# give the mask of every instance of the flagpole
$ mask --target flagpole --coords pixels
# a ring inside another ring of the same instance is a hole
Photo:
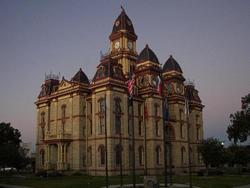
[[[123,176],[122,169],[123,171],[122,166],[122,141],[121,134],[122,136],[121,129],[121,125],[120,127],[119,140],[120,144],[119,142],[119,146],[120,160],[119,158],[120,162],[120,187],[123,187]]]
[[[165,120],[165,113],[164,115],[165,109],[165,101],[166,103],[164,96],[162,99],[163,102],[162,103],[163,122],[163,134],[164,150],[164,171],[165,183],[165,187],[169,186],[168,185],[167,170],[167,147],[166,138],[166,134],[167,122]]]
[[[106,180],[106,188],[108,188],[109,181],[108,174],[108,156],[107,151],[108,153],[107,144],[107,130],[106,115],[107,108],[106,99],[106,93],[105,95],[105,113],[104,111],[105,115],[104,117],[105,119],[104,118],[105,122],[104,120],[105,124],[104,122],[105,128],[105,151],[106,149],[105,154],[105,164]]]
[[[186,109],[187,115],[186,113],[187,117],[187,129],[188,145],[188,161],[189,177],[189,187],[192,188],[192,176],[191,172],[192,174],[191,169],[191,160],[190,145],[190,132],[189,117],[189,104],[190,100],[189,97],[189,93],[188,96],[186,100]],[[188,90],[187,92],[189,92]]]
[[[146,119],[146,112],[147,114],[146,109],[147,111],[146,106],[146,99],[144,102],[144,149],[145,147],[144,152],[145,164],[144,175],[147,176],[147,145],[146,138],[147,134],[146,129],[146,121],[147,117]]]
[[[130,100],[132,109],[132,141],[133,157],[133,188],[137,187],[136,186],[136,182],[135,171],[135,142],[134,127],[134,114],[133,103],[133,99],[132,97],[128,100]]]

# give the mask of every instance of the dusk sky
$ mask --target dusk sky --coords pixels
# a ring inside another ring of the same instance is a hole
[[[226,129],[229,123],[229,115],[240,109],[241,103],[241,98],[250,92],[250,1],[244,0],[211,0],[207,1],[197,0],[175,0],[171,1],[163,0],[140,1],[96,0],[83,1],[77,0],[0,0],[0,122],[9,122],[22,132],[22,141],[35,143],[36,131],[36,107],[34,103],[37,99],[42,84],[45,78],[45,73],[52,71],[55,75],[59,73],[67,79],[71,79],[81,67],[90,79],[92,79],[100,58],[100,49],[104,52],[108,51],[110,34],[115,20],[121,11],[120,6],[122,5],[133,23],[135,31],[138,36],[137,45],[138,54],[147,43],[157,56],[161,64],[165,63],[170,54],[178,61],[184,73],[186,79],[193,80],[205,107],[203,112],[205,137],[216,137],[223,141],[227,141]]]

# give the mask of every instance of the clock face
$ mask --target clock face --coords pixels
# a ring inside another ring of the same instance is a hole
[[[139,87],[141,88],[147,86],[148,82],[148,77],[146,76],[141,76],[138,81],[139,81]]]
[[[133,46],[131,41],[128,41],[128,47],[131,51],[132,50],[132,46]]]
[[[183,88],[181,84],[177,83],[176,87],[176,91],[178,94],[182,94],[183,90]]]
[[[153,87],[157,87],[159,82],[159,81],[158,77],[153,77],[151,83]]]
[[[115,43],[115,49],[119,49],[120,47],[120,42],[118,41],[116,42]]]
[[[170,82],[167,86],[167,92],[168,94],[172,94],[173,92],[173,86]]]
[[[117,28],[118,25],[119,27],[120,22],[118,21],[117,20],[115,24]]]

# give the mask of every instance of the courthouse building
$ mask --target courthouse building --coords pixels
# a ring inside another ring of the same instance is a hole
[[[148,174],[162,174],[164,169],[164,148],[163,125],[163,100],[167,99],[169,115],[166,124],[168,131],[165,143],[171,143],[172,166],[173,172],[178,173],[187,172],[189,153],[193,172],[203,166],[197,147],[203,138],[203,107],[197,91],[193,84],[186,84],[181,67],[175,59],[167,54],[166,62],[162,62],[162,66],[154,52],[147,44],[139,54],[136,47],[137,36],[132,22],[123,9],[120,14],[114,22],[110,37],[110,49],[108,53],[102,56],[100,62],[96,63],[97,67],[96,73],[91,81],[81,69],[70,79],[63,78],[59,81],[59,77],[51,74],[46,76],[36,103],[37,109],[36,170],[56,170],[70,173],[75,171],[91,175],[105,175],[106,159],[106,148],[107,150],[107,164],[109,175],[118,175],[122,163],[123,174],[131,174],[133,163],[133,151],[135,151],[135,164],[136,174],[143,174],[146,167]],[[132,74],[135,81],[133,89],[133,98],[129,99],[128,81]],[[158,90],[161,80],[163,84],[162,93]],[[167,144],[167,154],[170,150],[169,144]],[[189,107],[185,106],[188,97]]]

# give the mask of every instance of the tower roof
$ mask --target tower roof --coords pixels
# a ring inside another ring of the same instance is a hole
[[[74,76],[71,80],[72,81],[76,82],[89,84],[89,80],[85,73],[83,72],[81,68],[79,70]]]
[[[105,57],[107,58],[102,59],[100,64],[98,65],[96,74],[95,75],[93,79],[94,82],[100,80],[104,79],[109,78],[120,80],[125,80],[125,79],[124,75],[122,71],[122,67],[118,62],[116,59],[113,59],[109,57]]]
[[[121,8],[122,10],[120,14],[115,21],[115,24],[114,22],[112,33],[115,33],[119,31],[124,30],[132,34],[135,34],[134,29],[132,22],[125,12],[124,8],[122,6]]]
[[[176,71],[180,73],[183,73],[181,68],[178,63],[172,56],[171,54],[170,56],[166,62],[165,63],[163,67],[163,72]]]
[[[155,63],[159,64],[159,63],[158,59],[154,52],[150,49],[148,45],[146,45],[144,49],[143,49],[139,55],[137,62],[140,63],[147,61],[151,61]]]

